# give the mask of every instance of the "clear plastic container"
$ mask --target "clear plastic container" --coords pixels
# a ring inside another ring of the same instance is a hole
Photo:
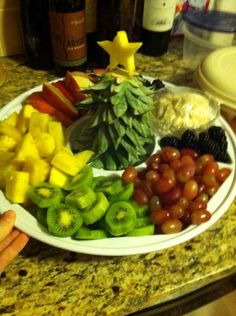
[[[154,102],[153,117],[151,127],[155,135],[163,136],[172,135],[179,136],[187,129],[193,129],[197,133],[202,131],[213,125],[219,116],[219,103],[214,99],[203,93],[201,90],[183,86],[168,86],[162,89],[156,91],[154,98]]]
[[[234,44],[236,29],[236,14],[231,13],[227,12],[215,11],[208,11],[197,10],[193,11],[188,11],[183,14],[184,25],[183,26],[184,39],[183,54],[183,58],[187,67],[195,69],[202,59],[207,55],[213,51],[217,49],[233,45]]]

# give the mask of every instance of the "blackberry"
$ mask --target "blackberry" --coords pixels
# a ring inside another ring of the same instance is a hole
[[[212,126],[208,129],[208,133],[211,139],[212,139],[218,143],[222,149],[222,150],[226,150],[228,145],[227,140],[227,138],[225,132],[223,128],[219,126]]]
[[[217,161],[226,163],[230,163],[232,162],[230,157],[227,151],[221,151],[218,155],[216,159]]]
[[[187,129],[182,135],[181,138],[182,146],[186,148],[198,149],[198,138],[194,131],[192,130]]]
[[[174,147],[179,149],[181,146],[181,140],[178,138],[174,136],[166,136],[162,138],[161,138],[159,142],[160,147],[162,148],[167,146]]]
[[[223,151],[227,151],[228,145],[227,139],[223,140],[219,143],[219,144],[222,150]]]
[[[199,150],[202,154],[207,153],[207,147],[210,140],[210,137],[208,133],[206,132],[201,132],[200,134],[199,132],[198,141],[198,146]]]
[[[211,126],[208,130],[208,134],[209,134],[211,138],[218,142],[222,140],[225,140],[226,139],[226,135],[224,129],[222,127],[218,126]]]
[[[209,140],[204,142],[204,152],[210,154],[212,154],[214,156],[215,160],[218,160],[218,158],[221,153],[221,149],[218,143],[214,142],[213,140],[209,139]]]
[[[144,78],[142,78],[144,86],[148,87],[152,87],[154,90],[158,90],[165,87],[165,85],[160,79],[156,79],[151,82],[151,81]]]
[[[161,80],[157,79],[155,79],[152,83],[152,84],[154,88],[154,90],[158,90],[165,87],[165,85]]]

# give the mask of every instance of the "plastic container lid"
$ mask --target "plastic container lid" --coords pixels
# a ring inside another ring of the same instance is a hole
[[[236,111],[236,46],[232,46],[230,47],[222,48],[215,51],[206,56],[201,62],[195,71],[194,78],[201,89],[212,96],[220,102],[221,104],[226,106],[230,109]]]
[[[208,11],[198,10],[191,10],[183,12],[183,20],[191,25],[205,30],[219,32],[232,33],[236,32],[236,14],[228,12],[218,11],[212,10]]]

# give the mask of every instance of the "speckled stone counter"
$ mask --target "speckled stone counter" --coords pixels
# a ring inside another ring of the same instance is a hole
[[[193,239],[175,247],[166,250],[139,255],[119,257],[102,257],[69,252],[46,245],[32,239],[24,250],[6,269],[0,277],[0,315],[61,315],[65,316],[114,315],[121,316],[133,313],[155,304],[178,297],[234,273],[236,269],[236,201],[215,225],[206,231]],[[182,43],[178,41],[171,44],[169,53],[161,58],[152,58],[140,55],[136,56],[138,71],[179,85],[194,85],[192,81],[192,71],[185,68],[182,58]],[[41,83],[55,78],[53,73],[29,69],[22,58],[1,58],[0,62],[6,70],[6,81],[0,89],[0,107],[4,105],[19,94]]]

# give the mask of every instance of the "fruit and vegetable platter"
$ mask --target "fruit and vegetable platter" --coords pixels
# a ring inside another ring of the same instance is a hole
[[[221,217],[233,201],[236,184],[235,157],[236,147],[235,135],[229,126],[212,105],[212,101],[196,90],[191,91],[183,86],[180,94],[179,88],[165,82],[138,74],[135,69],[134,55],[142,43],[130,43],[125,31],[119,31],[113,41],[97,42],[110,56],[110,62],[106,70],[98,69],[91,72],[67,72],[64,78],[59,78],[27,91],[2,108],[0,112],[0,213],[9,207],[17,212],[16,226],[34,238],[53,246],[78,252],[100,255],[125,255],[145,253],[171,247],[190,239],[206,230]],[[196,113],[196,102],[201,105]]]

